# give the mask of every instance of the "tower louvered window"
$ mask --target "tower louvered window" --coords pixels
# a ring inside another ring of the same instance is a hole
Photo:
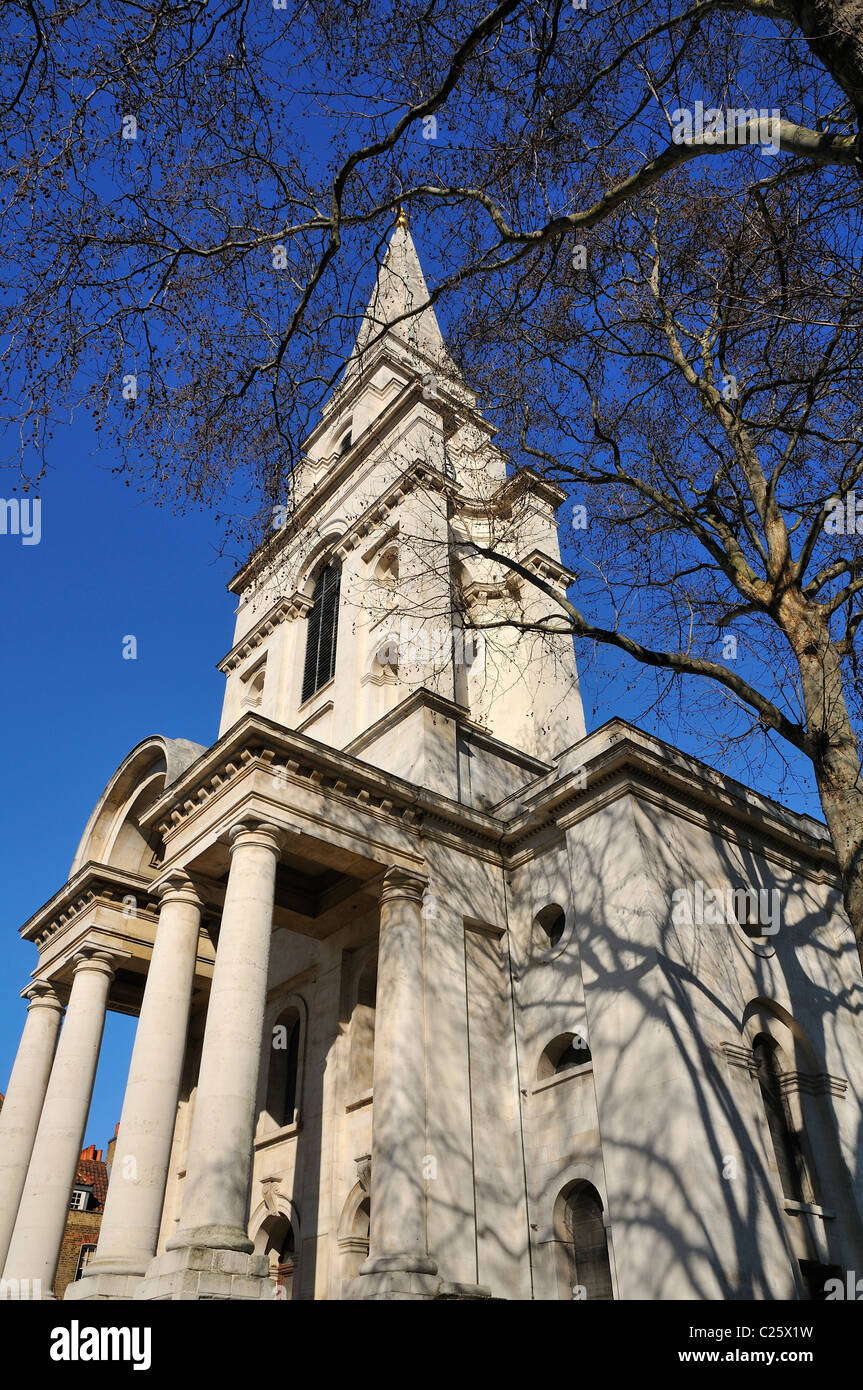
[[[302,692],[302,703],[307,700],[333,677],[335,669],[340,579],[340,566],[331,563],[319,575],[312,596],[313,606],[308,617],[307,640]]]

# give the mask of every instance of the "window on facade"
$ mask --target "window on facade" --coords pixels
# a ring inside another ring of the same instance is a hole
[[[313,605],[307,621],[307,638],[301,702],[307,700],[333,677],[335,669],[340,579],[340,567],[336,564],[329,564],[319,575],[312,596]]]
[[[540,949],[551,948],[559,944],[564,934],[566,919],[563,909],[554,903],[539,911],[535,919],[535,929]]]
[[[561,1264],[559,1272],[561,1298],[582,1299],[589,1301],[607,1301],[613,1299],[613,1292],[606,1230],[604,1225],[602,1201],[595,1187],[587,1181],[579,1180],[565,1189],[558,1201],[555,1213],[555,1227],[561,1255]]]
[[[80,1248],[76,1274],[76,1279],[80,1279],[83,1275],[86,1269],[96,1252],[97,1246],[94,1242],[93,1244],[82,1244]]]
[[[754,940],[760,940],[764,938],[764,928],[759,919],[759,905],[758,890],[750,888],[738,883],[733,886],[732,901],[735,918],[747,936]]]
[[[301,1035],[301,1022],[299,1014],[294,1007],[284,1012],[274,1027],[272,1053],[268,1077],[267,1096],[267,1112],[279,1128],[293,1124],[296,1118],[299,1076],[299,1059]]]
[[[86,1211],[89,1209],[90,1197],[90,1191],[84,1188],[75,1188],[72,1192],[70,1202],[70,1210],[77,1211]]]
[[[353,441],[352,430],[348,429],[341,439],[337,451],[339,457],[343,456],[350,448]]]
[[[776,1044],[767,1034],[762,1034],[756,1039],[753,1050],[756,1063],[758,1080],[783,1194],[788,1199],[801,1202],[806,1200],[804,1193],[804,1159],[799,1135],[792,1128],[780,1082],[780,1070],[777,1063]]]
[[[289,1215],[282,1211],[266,1218],[259,1231],[255,1241],[255,1254],[266,1256],[270,1275],[276,1285],[275,1298],[279,1301],[290,1301],[293,1296],[294,1282],[298,1264],[297,1236]]]
[[[590,1049],[585,1034],[574,1032],[560,1035],[547,1045],[541,1057],[538,1069],[538,1080],[542,1080],[588,1063],[592,1060]]]

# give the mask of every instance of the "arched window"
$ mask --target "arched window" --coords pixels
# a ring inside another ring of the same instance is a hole
[[[347,1200],[340,1219],[338,1243],[342,1259],[342,1278],[356,1278],[362,1264],[368,1257],[370,1244],[370,1200],[358,1183]]]
[[[555,1231],[560,1256],[559,1279],[561,1298],[607,1301],[614,1299],[607,1239],[602,1202],[596,1187],[584,1180],[578,1180],[565,1188],[558,1199],[555,1210]]]
[[[293,1285],[296,1263],[295,1237],[292,1227],[289,1223],[280,1247],[272,1248],[268,1253],[269,1259],[270,1275],[276,1282],[277,1296],[280,1300],[291,1301],[293,1293]]]
[[[294,1277],[296,1273],[298,1260],[298,1237],[290,1216],[282,1207],[277,1213],[266,1216],[254,1238],[255,1255],[265,1255],[269,1268],[269,1274],[276,1284],[276,1298],[280,1301],[290,1301],[294,1295]]]
[[[307,621],[307,641],[301,699],[303,703],[332,678],[335,670],[340,580],[340,566],[332,562],[324,568],[317,579],[312,596],[313,605]]]
[[[792,1127],[780,1082],[780,1069],[777,1062],[777,1043],[763,1032],[756,1038],[753,1048],[757,1069],[758,1080],[783,1194],[786,1198],[801,1202],[805,1201],[805,1164],[799,1136]]]
[[[592,1060],[591,1053],[586,1037],[580,1033],[566,1033],[560,1035],[547,1045],[540,1059],[537,1074],[537,1080],[543,1080],[571,1069],[588,1063]]]
[[[272,1052],[268,1076],[266,1108],[271,1118],[280,1128],[293,1124],[296,1118],[299,1074],[299,1060],[301,1033],[301,1021],[297,1008],[291,1007],[283,1013],[274,1027],[272,1039]]]

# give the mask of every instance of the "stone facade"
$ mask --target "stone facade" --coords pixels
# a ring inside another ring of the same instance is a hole
[[[21,929],[38,951],[22,1040],[0,1121],[0,1236],[6,1281],[53,1280],[108,1007],[139,1018],[97,1255],[66,1299],[772,1299],[815,1296],[828,1271],[863,1268],[862,1194],[855,1156],[863,1066],[860,970],[826,831],[615,718],[586,734],[571,641],[520,629],[546,613],[548,593],[567,588],[554,519],[563,494],[529,469],[512,473],[447,353],[431,308],[406,317],[428,294],[408,230],[395,230],[356,347],[314,432],[269,540],[232,581],[238,604],[219,738],[210,748],[154,735],[131,750],[94,810],[64,888]]]

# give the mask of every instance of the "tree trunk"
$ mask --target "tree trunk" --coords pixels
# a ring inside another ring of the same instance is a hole
[[[812,759],[822,807],[841,873],[845,907],[855,936],[859,957],[863,968],[863,784],[858,743],[845,701],[840,657],[827,632],[825,620],[806,616],[786,627],[799,662],[807,733],[812,743]]]
[[[790,0],[790,8],[810,48],[838,84],[851,99],[858,113],[863,115],[863,0]]]

